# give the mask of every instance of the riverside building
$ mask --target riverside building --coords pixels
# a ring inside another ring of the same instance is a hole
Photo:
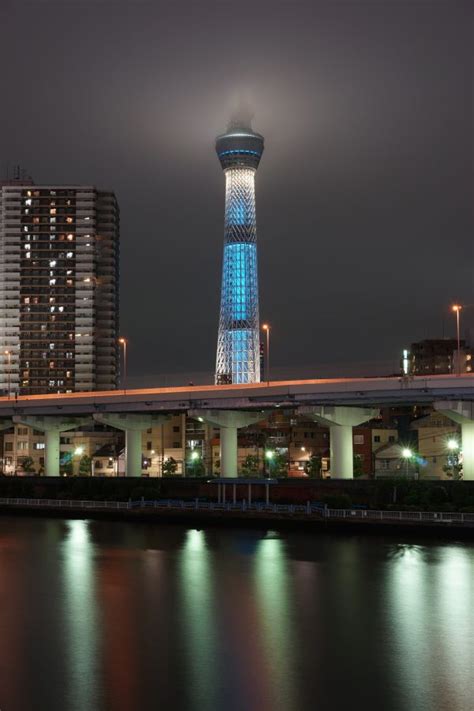
[[[92,186],[33,185],[32,181],[15,180],[0,183],[0,392],[29,395],[33,394],[115,389],[118,377],[118,308],[119,210],[114,193],[101,191]]]

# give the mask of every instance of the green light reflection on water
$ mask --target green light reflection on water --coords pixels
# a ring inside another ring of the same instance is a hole
[[[72,520],[68,522],[69,531],[64,544],[64,579],[65,593],[64,608],[65,638],[67,642],[67,663],[69,667],[68,677],[71,685],[68,701],[68,708],[75,711],[91,710],[98,708],[97,670],[98,648],[98,616],[96,604],[96,594],[94,576],[93,547],[90,537],[88,521]]]
[[[443,686],[449,688],[452,699],[459,691],[466,699],[473,696],[474,690],[474,573],[472,549],[462,546],[450,546],[443,549],[441,564],[435,568],[435,582],[437,609],[437,617],[443,621],[438,630],[440,647],[443,651],[440,661],[443,671]]]
[[[186,665],[189,675],[189,699],[195,709],[200,711],[216,708],[216,683],[214,665],[216,657],[216,626],[213,593],[212,567],[204,533],[197,530],[189,530],[180,557],[180,591],[182,596],[184,653]]]
[[[450,708],[463,709],[469,697],[468,685],[472,689],[474,631],[472,622],[473,582],[472,550],[454,545],[433,550],[419,546],[406,546],[391,567],[390,602],[392,618],[391,626],[395,639],[397,674],[406,708],[432,711]]]
[[[294,626],[290,601],[291,593],[288,587],[291,578],[284,543],[278,538],[267,538],[260,541],[255,557],[255,585],[261,622],[262,640],[265,653],[266,672],[268,676],[267,686],[273,693],[271,708],[275,711],[290,711],[298,709],[296,686],[294,682],[294,672],[295,660],[291,657],[296,647],[292,638]]]

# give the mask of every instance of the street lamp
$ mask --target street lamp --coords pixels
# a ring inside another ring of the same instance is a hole
[[[406,469],[406,473],[408,477],[408,463],[411,458],[412,458],[413,454],[412,450],[406,447],[402,449],[401,455],[404,460],[405,458]]]
[[[270,450],[266,450],[265,453],[265,459],[267,460],[268,464],[268,471],[266,465],[265,468],[265,474],[271,474],[271,463],[273,459],[274,455],[274,451]]]
[[[8,399],[10,398],[11,390],[11,353],[9,350],[5,350],[4,353],[7,357],[8,368],[7,377]]]
[[[270,381],[270,325],[266,323],[262,325],[262,331],[263,329],[266,333],[266,368],[267,384],[269,387]]]
[[[452,307],[452,311],[456,313],[457,335],[457,358],[458,362],[457,365],[458,375],[462,374],[461,373],[461,368],[460,345],[460,313],[462,309],[462,306],[458,304],[454,304]]]
[[[119,337],[119,343],[123,348],[123,376],[122,381],[124,393],[126,392],[127,367],[127,348],[128,340],[123,337]]]
[[[453,452],[459,449],[459,444],[457,440],[455,439],[450,439],[449,441],[448,439],[447,445],[448,449]]]

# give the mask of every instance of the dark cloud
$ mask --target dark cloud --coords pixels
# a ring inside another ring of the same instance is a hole
[[[259,171],[257,203],[262,317],[272,322],[272,360],[281,375],[338,372],[396,367],[400,348],[414,339],[453,332],[454,323],[446,309],[451,299],[472,304],[473,169],[472,164],[472,2],[389,2],[201,2],[197,3],[37,2],[3,4],[0,29],[0,55],[3,67],[0,157],[24,165],[39,182],[89,182],[116,190],[122,210],[122,326],[131,341],[129,366],[134,375],[158,382],[164,372],[174,381],[214,372],[223,230],[223,178],[213,147],[214,136],[225,128],[234,97],[242,92],[254,107],[254,128],[265,135],[266,149]]]

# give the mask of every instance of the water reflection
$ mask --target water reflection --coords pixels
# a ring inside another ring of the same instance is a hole
[[[180,561],[180,587],[183,622],[181,632],[184,642],[184,662],[187,672],[187,695],[189,707],[200,711],[217,708],[215,704],[215,695],[218,678],[216,671],[216,639],[217,633],[215,611],[217,603],[213,589],[212,570],[209,552],[203,531],[192,529],[187,532]]]
[[[465,709],[468,697],[474,692],[473,676],[474,664],[474,620],[473,616],[474,594],[473,580],[474,572],[472,548],[454,545],[435,548],[415,547],[407,548],[390,568],[392,627],[395,644],[396,677],[406,708],[427,709]]]
[[[67,676],[69,689],[68,708],[79,711],[96,708],[99,700],[98,687],[98,663],[99,659],[98,618],[94,573],[93,546],[91,542],[87,521],[73,520],[68,523],[69,532],[64,543],[64,583],[65,589],[64,608],[65,637],[67,645]]]
[[[190,711],[335,711],[356,706],[371,711],[464,711],[472,706],[474,656],[474,546],[458,544],[403,544],[382,537],[276,534],[227,529],[189,530],[183,527],[0,517],[0,708],[9,710],[88,711],[153,711],[157,708]]]
[[[265,676],[267,709],[290,710],[299,708],[294,679],[294,656],[297,651],[293,633],[294,627],[291,602],[291,577],[288,570],[288,561],[282,540],[277,537],[271,537],[261,541],[255,557],[255,584],[258,603],[258,616],[263,648],[263,664],[259,672]]]

